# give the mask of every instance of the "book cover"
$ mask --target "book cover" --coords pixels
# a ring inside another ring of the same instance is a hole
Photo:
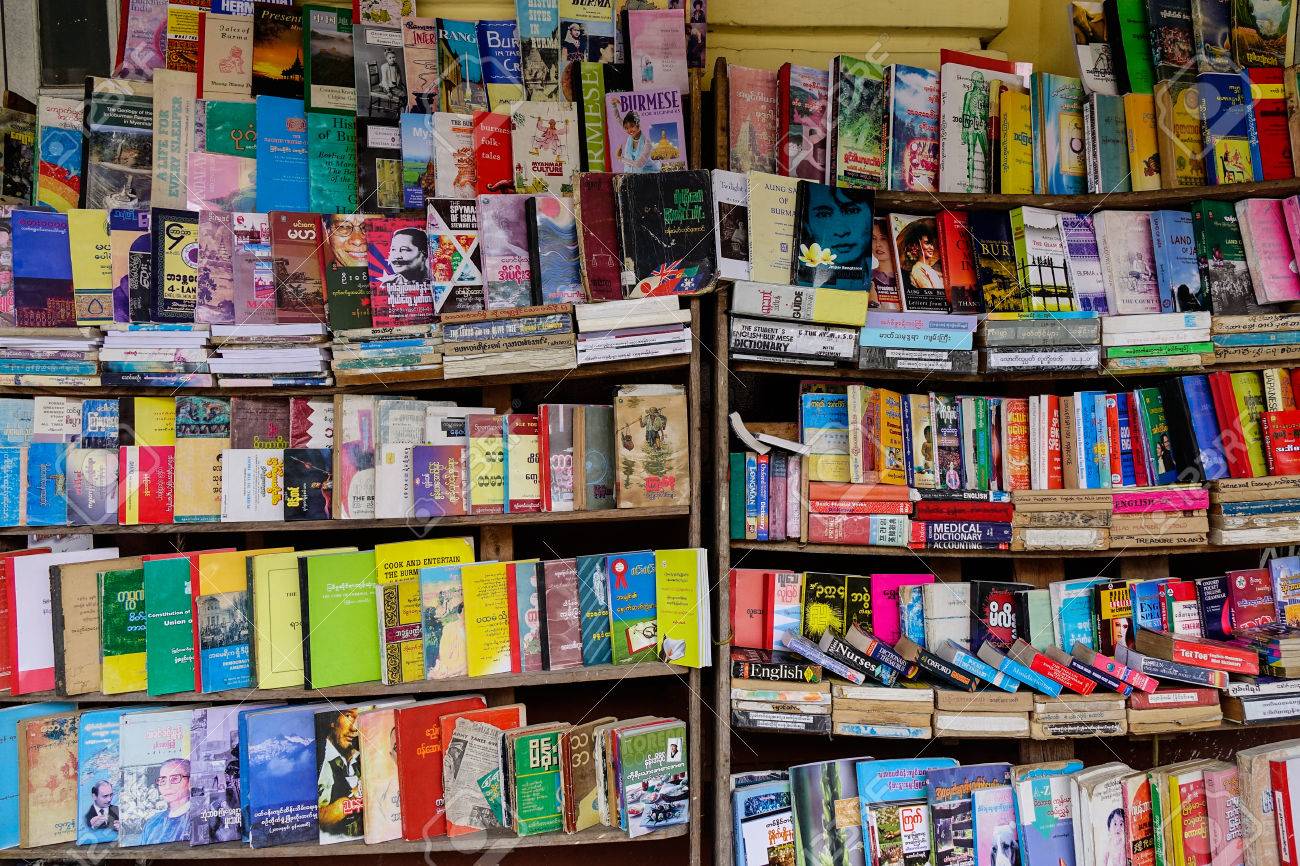
[[[397,760],[396,707],[363,710],[357,717],[356,728],[360,744],[360,764],[361,786],[364,793],[363,838],[368,845],[401,838],[402,802]]]
[[[937,187],[939,163],[939,73],[933,70],[899,64],[889,66],[889,110],[888,123],[889,189],[900,191],[934,191]]]
[[[153,144],[152,171],[153,179],[151,204],[156,207],[180,208],[186,205],[187,164],[190,153],[195,149],[195,98],[196,80],[192,71],[177,71],[169,69],[156,71],[153,87]]]
[[[199,46],[197,97],[204,100],[251,100],[253,29],[252,16],[236,16],[205,13],[202,18],[202,35]]]
[[[348,114],[357,114],[356,92],[354,82],[353,25],[352,17],[343,10],[325,7],[306,6],[303,10],[303,28],[305,40],[305,105],[308,112],[338,112]]]
[[[778,173],[790,177],[823,181],[826,173],[826,147],[829,76],[827,70],[792,64],[784,64],[778,74],[778,123],[776,153]]]
[[[493,111],[503,107],[508,108],[509,104],[526,98],[522,76],[522,60],[517,23],[512,19],[500,20],[479,20],[478,25],[478,44],[488,102]]]
[[[308,201],[310,210],[321,213],[353,213],[357,208],[355,121],[353,117],[314,112],[308,112],[307,117],[309,175]]]
[[[113,708],[87,711],[81,714],[77,740],[76,845],[110,844],[117,841],[120,824],[120,803],[113,801],[121,796],[122,783],[119,730],[120,720],[127,710]]]
[[[190,767],[190,736],[193,710],[188,708],[128,713],[122,716],[120,724],[120,758],[123,784],[120,810],[119,847],[128,847],[189,841]]]
[[[679,386],[624,386],[615,398],[614,423],[619,471],[616,477],[618,508],[632,508],[659,505],[683,504],[689,499],[690,481],[686,449],[687,411],[685,394]]]
[[[1203,290],[1208,293],[1214,312],[1221,315],[1245,314],[1258,309],[1251,275],[1247,262],[1237,215],[1233,206],[1225,202],[1201,201],[1192,207],[1193,229]]]
[[[727,73],[729,170],[737,172],[758,171],[770,173],[776,171],[777,105],[777,80],[774,71],[727,64]]]
[[[1236,212],[1255,299],[1261,304],[1290,300],[1300,297],[1300,281],[1294,269],[1294,251],[1290,245],[1282,202],[1275,199],[1254,199],[1237,203]]]
[[[912,216],[894,213],[889,215],[893,254],[898,270],[903,308],[908,311],[920,311],[949,312],[949,301],[946,293],[936,219],[928,216]]]
[[[149,306],[149,316],[151,321],[193,321],[197,294],[199,247],[198,214],[190,211],[160,209],[154,209],[151,227],[153,256],[152,289]]]
[[[696,294],[709,290],[715,281],[716,267],[712,253],[714,245],[712,215],[711,180],[707,171],[683,171],[653,175],[617,175],[614,182],[623,263],[625,296],[635,298],[662,295]],[[789,278],[787,269],[779,281]]]
[[[587,666],[610,664],[612,659],[608,589],[609,585],[606,574],[606,561],[603,555],[577,557],[577,570],[578,595],[581,612],[581,634],[583,663]]]
[[[276,296],[275,269],[271,247],[270,221],[268,214],[248,213],[235,213],[230,216],[233,230],[232,268],[234,283],[234,301],[235,321],[248,324],[268,324],[276,322]]]
[[[514,168],[514,187],[520,193],[547,192],[564,195],[572,194],[571,174],[579,163],[576,111],[572,103],[516,102],[511,107],[511,134]]]
[[[36,180],[36,201],[60,212],[67,212],[79,204],[81,180],[81,132],[83,121],[82,101],[43,96],[38,99],[38,115],[39,127],[37,151],[39,155]]]
[[[300,101],[304,96],[304,66],[303,62],[304,24],[302,11],[268,2],[254,2],[253,7],[253,42],[251,59],[252,75],[251,88],[254,97],[269,96]]]
[[[522,63],[521,76],[528,100],[555,100],[559,98],[559,16],[558,3],[553,0],[516,0],[519,47]]]
[[[402,159],[402,207],[409,209],[419,209],[424,207],[425,200],[435,195],[435,175],[433,114],[409,113],[404,112],[400,119],[400,128]]]
[[[440,720],[441,716],[485,708],[484,698],[478,694],[420,702],[414,706],[402,707],[395,710],[396,756],[400,803],[402,836],[411,842],[446,834],[445,805],[443,799],[443,769],[444,749]]]
[[[321,247],[324,231],[320,216],[312,213],[272,212],[270,216],[271,246],[276,288],[276,321],[282,323],[305,322],[312,323],[325,321],[324,278]]]
[[[655,659],[657,640],[657,622],[655,603],[655,555],[651,550],[632,553],[611,555],[606,558],[605,572],[610,583],[609,590],[611,644],[614,664],[628,664]]]
[[[680,9],[639,8],[627,10],[627,26],[629,49],[629,63],[633,71],[633,89],[637,91],[656,91],[674,89],[680,92],[689,91],[684,12]]]
[[[475,194],[514,193],[513,154],[511,134],[511,120],[507,113],[494,111],[490,112],[477,111],[472,114],[471,140],[475,165]]]
[[[575,502],[581,503],[581,510],[601,510],[615,507],[615,473],[613,423],[613,406],[580,406],[575,411],[574,435],[575,439],[575,461],[581,465],[581,484],[575,476]],[[576,459],[580,445],[581,461]]]
[[[681,92],[676,89],[607,94],[605,98],[605,126],[610,167],[616,173],[649,173],[684,170],[688,167]]]
[[[77,323],[73,288],[67,215],[47,212],[14,210],[10,221],[12,256],[12,321],[19,327],[72,327]]]
[[[413,7],[401,20],[401,25],[406,92],[405,112],[430,114],[438,110],[440,102],[439,71],[439,36],[438,19],[429,17],[412,17],[416,11]]]
[[[23,782],[19,792],[20,845],[25,848],[72,842],[76,834],[76,764],[78,751],[79,712],[75,709],[55,714],[22,720],[17,724],[18,746],[18,763]]]
[[[549,194],[537,194],[526,201],[526,215],[529,220],[530,273],[533,298],[543,304],[564,303],[583,303],[586,299],[582,283],[575,214],[569,200],[563,197]]]
[[[1151,238],[1151,223],[1149,214],[1143,212],[1104,211],[1093,214],[1102,269],[1108,292],[1108,306],[1112,314],[1153,313],[1160,311],[1160,297]]]
[[[865,862],[865,843],[862,830],[855,760],[843,759],[794,766],[790,768],[790,788],[795,820],[794,837],[796,852],[800,862],[815,862],[821,852],[835,852],[829,861],[839,866],[863,866]]]
[[[241,713],[265,708],[267,704],[245,704],[236,706],[202,707],[194,710],[191,725],[189,770],[193,781],[189,804],[189,841],[192,846],[241,840],[244,829],[240,798],[239,754],[239,720]]]
[[[795,205],[800,181],[769,174],[748,173],[748,258],[750,265],[750,280],[773,284],[785,284],[789,281],[794,255]]]
[[[372,319],[374,326],[385,327],[432,322],[434,317],[434,292],[428,257],[427,223],[424,219],[402,216],[386,216],[368,218],[366,224]]]
[[[1250,84],[1251,105],[1256,133],[1258,139],[1259,173],[1263,180],[1280,180],[1295,177],[1292,161],[1289,157],[1290,145],[1290,135],[1287,116],[1286,97],[1282,70],[1277,68],[1255,68],[1247,71]]]
[[[507,739],[509,766],[515,789],[511,792],[513,812],[512,823],[520,837],[558,831],[563,828],[564,793],[560,746],[564,725],[537,730],[525,729]]]
[[[256,148],[259,183],[256,188],[256,211],[262,213],[273,211],[307,211],[309,206],[309,171],[307,121],[302,100],[275,96],[259,96],[256,101]]]
[[[419,577],[422,610],[423,656],[424,677],[428,680],[467,676],[467,640],[460,564],[422,568]]]
[[[259,848],[303,842],[319,843],[317,772],[314,715],[325,706],[321,704],[300,704],[282,708],[251,711],[241,716],[239,733],[241,744],[240,769],[242,787],[241,798],[247,798],[247,822],[252,848]]]
[[[488,99],[479,47],[477,22],[438,18],[438,62],[440,73],[440,110],[446,112],[470,113],[488,108]]]
[[[1285,2],[1270,3],[1263,0],[1242,0],[1234,4],[1232,43],[1232,48],[1238,65],[1245,68],[1283,66],[1286,61],[1287,30],[1291,3]]]
[[[548,560],[542,564],[542,589],[546,622],[545,628],[544,665],[547,670],[559,670],[583,666],[582,619],[576,559]]]
[[[422,626],[423,617],[420,582],[415,579],[409,579],[376,587],[379,618],[382,681],[387,685],[425,680],[424,653],[425,644]]]
[[[950,192],[988,192],[990,188],[989,170],[991,159],[987,130],[990,72],[1011,72],[995,61],[985,69],[962,62],[945,62],[940,66],[940,156],[938,189]],[[967,55],[957,55],[964,61],[971,58]]]
[[[379,680],[381,671],[378,634],[374,624],[378,622],[375,594],[375,555],[373,550],[307,557],[302,563],[303,579],[302,601],[304,613],[302,631],[311,636],[307,643],[305,674],[308,682],[316,688]]]
[[[355,95],[355,108],[358,118],[396,120],[407,105],[407,78],[404,56],[402,31],[395,23],[380,27],[363,21],[353,25],[352,51]]]
[[[508,585],[511,579],[510,563],[491,563],[487,564],[470,564],[460,568],[464,595],[464,614],[466,622],[475,624],[473,628],[467,628],[467,670],[469,676],[480,676],[497,673],[509,673],[515,670],[512,660],[517,644],[517,633],[512,630]]]
[[[1047,857],[1072,862],[1074,853],[1074,832],[1070,791],[1070,777],[1043,769],[1044,775],[1022,779],[1016,783],[1016,809],[1021,846],[1026,855],[1036,858]]]
[[[468,113],[437,112],[433,116],[433,135],[439,146],[435,149],[436,165],[434,191],[437,196],[468,199],[474,197],[477,186],[475,154],[473,142],[473,115]]]
[[[102,664],[102,690],[106,695],[145,690],[146,686],[146,614],[144,605],[143,568],[103,572],[99,577],[100,591],[100,625]]]
[[[480,195],[477,199],[485,294],[486,309],[508,309],[528,306],[531,302],[531,273],[527,240],[526,195]]]
[[[677,720],[667,720],[653,725],[616,732],[617,752],[610,758],[616,767],[616,779],[621,796],[618,812],[626,816],[623,822],[630,838],[634,838],[663,828],[688,823],[690,787],[685,723]],[[640,792],[654,790],[658,792],[660,809],[634,809],[641,798]],[[855,831],[849,824],[861,818],[845,819],[844,836],[850,839],[856,838],[856,851],[861,855],[862,843],[860,828]],[[856,781],[850,778],[848,784],[855,794],[851,799],[856,800]],[[835,765],[848,764],[847,772],[852,775],[851,761],[839,761]]]
[[[204,100],[203,123],[203,138],[207,152],[223,155],[229,155],[254,160],[256,155],[256,102],[249,101]]]
[[[540,452],[538,446],[538,415],[514,413],[504,416],[503,433],[505,441],[504,451],[505,509],[507,513],[525,513],[542,511]]]
[[[1151,214],[1151,228],[1158,284],[1160,291],[1161,312],[1209,310],[1209,297],[1202,289],[1193,236],[1193,224],[1190,214],[1180,211],[1157,210]]]
[[[468,474],[470,513],[503,513],[505,509],[506,486],[505,467],[505,441],[501,418],[493,415],[470,415],[467,423],[468,437]]]
[[[149,207],[152,185],[152,155],[153,113],[151,84],[125,82],[118,79],[90,78],[86,84],[82,166],[83,173],[79,205],[83,208],[145,210]]]
[[[975,855],[975,866],[994,866],[1007,856],[1018,853],[1018,842],[1014,835],[1015,813],[1014,791],[1009,785],[975,789],[971,794],[971,804],[973,828],[972,845]]]
[[[1258,157],[1258,140],[1252,108],[1250,81],[1241,73],[1201,73],[1196,77],[1204,143],[1207,182],[1212,185],[1255,181],[1263,177]]]
[[[884,188],[888,180],[887,134],[888,89],[884,68],[873,62],[848,55],[839,55],[832,60],[830,77],[828,135],[827,183],[833,186],[846,187]]]
[[[989,763],[958,767],[929,769],[925,771],[926,785],[926,799],[935,836],[934,863],[938,866],[974,866],[976,853],[972,848],[959,847],[951,833],[972,824],[973,806],[971,796],[973,791],[1008,786],[1011,780],[1009,764]]]
[[[292,448],[284,450],[284,512],[286,521],[330,519],[331,511],[332,481],[331,448]]]
[[[797,191],[794,241],[799,251],[793,260],[792,281],[795,285],[865,291],[868,283],[870,262],[867,244],[871,234],[874,197],[872,191],[830,186],[812,181],[801,181]]]
[[[191,564],[187,557],[146,560],[143,565],[143,586],[145,602],[146,672],[149,694],[162,695],[191,691],[195,684],[195,646],[192,615]]]

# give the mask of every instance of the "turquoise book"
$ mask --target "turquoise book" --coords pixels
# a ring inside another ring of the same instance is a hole
[[[657,640],[657,614],[654,552],[649,550],[608,555],[606,559],[606,572],[610,618],[610,638],[612,661],[617,665],[655,660]]]
[[[605,555],[592,555],[577,557],[577,569],[580,607],[582,619],[582,650],[584,666],[610,664],[612,659],[608,586],[605,574]]]
[[[62,526],[68,524],[68,506],[66,476],[67,458],[69,446],[62,442],[32,442],[27,449],[27,491],[26,502],[27,526]]]
[[[114,843],[118,837],[115,818],[118,810],[114,795],[122,790],[119,745],[119,722],[125,711],[117,708],[86,711],[80,717],[78,740],[78,764],[76,845]]]
[[[1040,76],[1043,102],[1044,131],[1045,135],[1044,168],[1046,193],[1060,195],[1084,194],[1087,190],[1086,161],[1083,124],[1083,89],[1080,79],[1046,73]]]
[[[355,117],[309,111],[307,115],[307,131],[309,178],[309,211],[317,213],[354,213],[357,206]]]
[[[67,702],[43,702],[0,708],[0,849],[17,848],[20,842],[20,789],[17,726],[20,721],[34,717],[75,711],[75,705]]]
[[[1131,190],[1130,168],[1128,158],[1127,123],[1123,96],[1095,93],[1091,97],[1099,161],[1100,175],[1098,186],[1094,191],[1102,193],[1127,192]]]
[[[194,665],[195,661],[190,558],[183,556],[144,561],[143,566],[146,619],[146,671],[148,694],[161,695],[192,691],[195,684]]]

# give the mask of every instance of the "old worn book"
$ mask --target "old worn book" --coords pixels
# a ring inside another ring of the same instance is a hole
[[[55,688],[60,695],[74,695],[99,692],[101,685],[99,592],[99,575],[106,571],[139,569],[142,565],[139,557],[124,558],[57,565],[51,568],[51,600],[54,638]]]
[[[603,781],[599,772],[596,752],[599,746],[595,734],[596,728],[617,721],[612,717],[604,717],[570,728],[560,738],[561,762],[567,769],[563,794],[565,807],[564,830],[570,833],[593,827],[600,823],[600,804],[603,799]]]
[[[623,259],[623,287],[625,297],[677,294],[699,294],[712,288],[716,279],[710,174],[706,171],[681,171],[662,174],[624,174],[615,176],[614,182],[620,243]]]
[[[614,412],[615,451],[619,468],[616,477],[618,508],[684,505],[690,501],[691,482],[687,446],[689,432],[686,396],[683,387],[672,385],[634,385],[621,388],[616,396]]]
[[[18,750],[17,773],[21,782],[18,794],[18,807],[20,847],[27,848],[73,842],[76,836],[77,780],[75,769],[77,763],[79,710],[69,709],[61,712],[20,720],[17,727]]]

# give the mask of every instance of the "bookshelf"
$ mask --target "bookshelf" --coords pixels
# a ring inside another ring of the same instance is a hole
[[[72,527],[11,527],[0,532],[0,549],[22,548],[26,535],[94,534],[99,545],[118,544],[123,555],[204,549],[221,542],[239,548],[263,547],[268,537],[304,550],[342,538],[361,547],[418,536],[474,534],[479,561],[558,557],[620,549],[702,546],[703,443],[701,348],[698,340],[689,355],[625,361],[558,370],[465,379],[388,382],[330,388],[216,388],[195,390],[221,396],[360,393],[405,395],[437,390],[463,404],[491,407],[499,413],[531,410],[536,403],[566,400],[594,402],[594,395],[624,384],[649,382],[682,385],[687,389],[691,477],[690,505],[682,506],[525,514],[470,515],[429,521],[396,519]],[[157,860],[199,856],[207,859],[352,857],[417,853],[474,854],[520,851],[510,862],[544,862],[547,848],[638,842],[638,859],[697,864],[702,863],[702,796],[705,741],[702,708],[703,681],[700,670],[655,662],[650,663],[422,681],[393,687],[376,682],[321,689],[245,689],[219,693],[76,695],[65,699],[90,709],[107,705],[223,703],[438,696],[446,693],[483,692],[490,706],[524,701],[533,721],[580,719],[608,714],[626,718],[645,713],[676,716],[687,722],[692,821],[632,840],[619,828],[600,827],[574,834],[556,833],[523,837],[493,834],[371,845],[293,845],[254,849],[236,842],[193,847],[173,845],[94,849],[94,856],[108,859]],[[0,851],[0,859],[85,856],[90,847],[61,846]],[[189,389],[82,389],[86,395],[131,397],[152,393],[174,396]],[[77,395],[78,388],[0,388],[0,396]],[[0,696],[0,704],[21,704],[60,699],[48,693]],[[700,333],[702,299],[690,298],[691,326]]]
[[[733,438],[728,415],[738,409],[746,421],[790,420],[786,405],[793,379],[824,379],[910,383],[928,390],[980,384],[979,392],[1014,395],[1021,391],[1041,391],[1048,381],[1065,387],[1199,372],[1174,370],[1118,376],[1108,372],[965,374],[864,370],[757,361],[729,361],[729,286],[719,285],[714,337],[713,487],[716,599],[719,621],[715,670],[714,863],[733,863],[730,775],[742,768],[787,767],[800,762],[867,754],[877,757],[915,757],[922,754],[955,756],[964,763],[991,760],[1034,762],[1089,755],[1097,762],[1116,759],[1158,763],[1169,760],[1161,749],[1199,757],[1295,735],[1300,724],[1293,720],[1244,726],[1228,720],[1216,727],[1156,734],[1126,734],[1107,738],[1041,739],[944,735],[943,742],[795,735],[780,732],[732,730],[730,712],[730,586],[726,576],[732,567],[767,567],[859,573],[926,570],[944,582],[976,577],[1015,580],[1041,587],[1065,578],[1116,571],[1121,578],[1146,578],[1179,573],[1179,569],[1213,568],[1225,553],[1241,568],[1242,555],[1261,550],[1261,545],[1136,546],[1100,551],[913,550],[906,548],[731,540],[729,514],[729,455]],[[1276,197],[1300,193],[1300,180],[1105,196],[1027,196],[876,193],[876,212],[933,212],[947,208],[1006,209],[1025,204],[1067,210],[1179,207],[1202,198],[1230,200],[1260,196]],[[1288,361],[1243,365],[1212,365],[1205,370],[1260,369]]]

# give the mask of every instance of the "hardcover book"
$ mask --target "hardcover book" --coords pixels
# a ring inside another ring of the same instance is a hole
[[[625,296],[635,298],[663,295],[699,294],[712,288],[716,277],[712,217],[711,180],[707,171],[687,171],[648,175],[618,175],[614,182],[623,264],[623,283]]]
[[[578,232],[578,248],[582,261],[581,274],[588,301],[622,300],[621,271],[612,174],[604,172],[582,172],[576,176],[573,202]]]

